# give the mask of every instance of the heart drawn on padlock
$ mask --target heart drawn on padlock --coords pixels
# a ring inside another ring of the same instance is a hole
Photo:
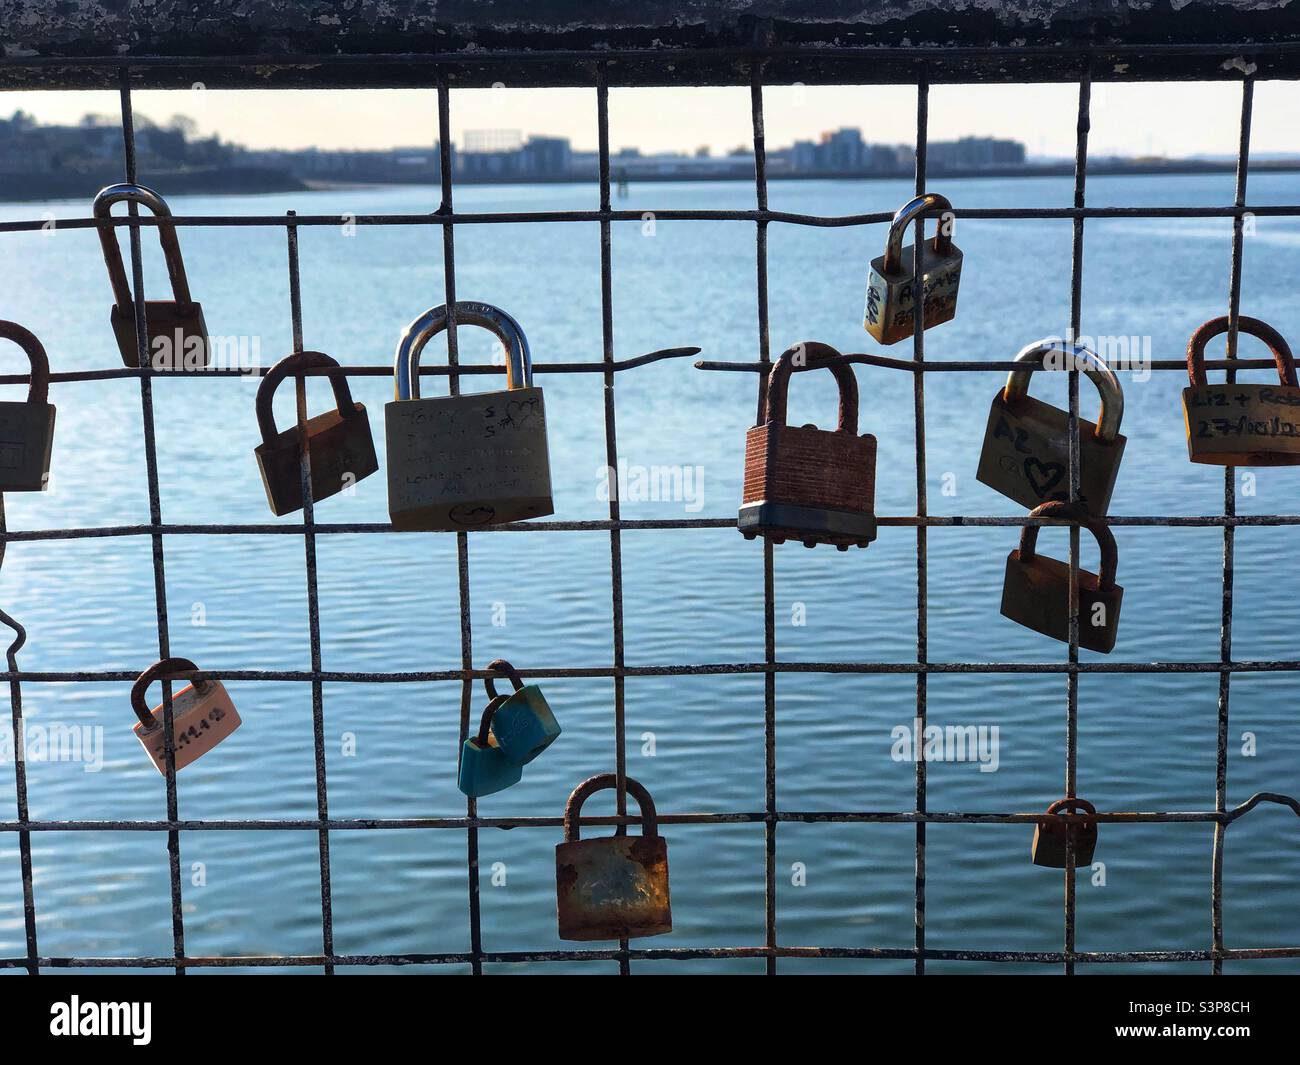
[[[529,400],[521,402],[511,401],[507,403],[507,414],[512,423],[522,426],[528,426],[538,415],[538,404],[536,400]]]
[[[1039,498],[1045,498],[1049,492],[1059,484],[1065,473],[1064,465],[1054,462],[1044,463],[1031,456],[1024,460],[1023,469],[1025,476],[1033,490]],[[1039,476],[1035,476],[1035,468],[1040,472]]]

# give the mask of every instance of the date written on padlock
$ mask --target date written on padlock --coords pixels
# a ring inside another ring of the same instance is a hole
[[[28,357],[30,364],[30,383],[26,402],[0,401],[0,492],[19,491],[43,491],[47,487],[54,432],[56,408],[48,402],[49,365],[47,356],[40,342],[30,331],[12,322],[0,321],[0,337],[17,343]]]
[[[174,695],[172,701],[174,764],[177,771],[189,765],[232,734],[242,722],[226,689],[218,680],[197,680]],[[156,680],[170,680],[192,677],[199,669],[192,661],[182,658],[169,658],[157,662],[142,673],[132,688],[131,702],[139,721],[134,727],[134,732],[160,773],[166,773],[164,708],[162,704],[149,711],[144,699],[149,685]]]
[[[872,261],[867,289],[863,326],[880,344],[889,345],[913,335],[915,328],[914,246],[903,247],[902,242],[910,225],[920,218],[937,214],[942,216],[933,243],[921,243],[918,255],[924,306],[924,330],[954,318],[963,258],[962,252],[952,243],[953,218],[949,201],[939,194],[923,194],[908,202],[895,213],[889,231],[885,253]]]
[[[1067,867],[1067,845],[1072,845],[1075,869],[1086,868],[1092,863],[1098,836],[1097,822],[1087,819],[1096,815],[1095,807],[1088,801],[1074,797],[1066,797],[1052,803],[1036,825],[1031,847],[1032,864],[1046,867],[1063,869]],[[1074,814],[1085,818],[1079,821],[1067,821],[1061,814]]]

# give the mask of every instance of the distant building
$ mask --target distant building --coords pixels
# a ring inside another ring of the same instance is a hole
[[[1023,165],[1026,157],[1025,145],[1017,141],[971,136],[950,142],[931,142],[928,146],[928,159],[931,166],[947,169],[963,169]]]

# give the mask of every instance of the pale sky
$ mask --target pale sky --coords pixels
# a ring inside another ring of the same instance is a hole
[[[254,148],[379,148],[428,144],[436,138],[436,100],[433,90],[224,91],[199,89],[136,92],[135,110],[162,124],[179,112],[192,117],[204,135],[214,133]],[[1241,96],[1239,82],[1093,85],[1091,154],[1235,155]],[[1072,156],[1078,91],[1074,84],[937,86],[930,91],[930,137],[939,141],[969,134],[1023,139],[1031,155]],[[610,89],[611,147],[638,146],[646,151],[694,150],[705,144],[717,153],[750,143],[749,90],[740,88]],[[915,89],[911,87],[829,87],[769,86],[764,89],[768,148],[775,149],[841,126],[860,126],[868,142],[911,143],[914,135]],[[569,137],[578,150],[596,148],[595,91],[576,89],[498,89],[452,90],[453,141],[460,143],[466,130],[507,129]],[[1256,85],[1252,141],[1254,153],[1300,152],[1300,84],[1266,81]],[[0,98],[2,116],[21,108],[48,122],[74,122],[89,111],[116,116],[119,104],[116,92],[6,92]]]

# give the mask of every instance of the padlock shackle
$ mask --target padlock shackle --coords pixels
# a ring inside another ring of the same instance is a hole
[[[1298,383],[1294,357],[1286,341],[1276,329],[1261,320],[1245,316],[1238,316],[1238,332],[1253,336],[1261,340],[1268,346],[1276,364],[1282,384],[1291,387],[1297,387]],[[1190,382],[1193,387],[1204,387],[1207,383],[1205,364],[1205,349],[1208,341],[1214,337],[1229,331],[1229,316],[1220,316],[1207,321],[1197,328],[1190,338],[1187,349],[1187,363]]]
[[[6,320],[0,320],[0,338],[7,339],[17,344],[28,357],[30,364],[30,381],[27,402],[31,404],[46,404],[48,400],[49,374],[49,364],[48,357],[39,339],[22,325]]]
[[[901,254],[907,228],[919,218],[951,211],[951,204],[947,198],[939,194],[925,193],[914,198],[899,208],[892,219],[886,245],[883,267],[884,274],[898,274],[903,272]],[[942,256],[950,254],[952,247],[952,234],[944,232],[944,226],[940,224],[933,239],[933,248],[936,254]]]
[[[1116,542],[1106,522],[1089,513],[1081,505],[1058,500],[1042,503],[1028,514],[1030,518],[1048,518],[1087,528],[1097,540],[1100,550],[1099,584],[1103,590],[1110,590],[1115,586],[1118,558]],[[1019,560],[1023,563],[1031,563],[1035,557],[1036,545],[1040,525],[1026,525],[1022,527],[1019,545]]]
[[[148,687],[156,680],[168,680],[189,679],[198,691],[202,692],[207,686],[207,681],[195,679],[193,675],[199,668],[192,660],[178,657],[169,657],[156,662],[139,675],[132,688],[130,697],[133,710],[146,729],[152,729],[158,723],[154,718],[145,700]]]
[[[1063,810],[1074,812],[1082,811],[1086,816],[1096,816],[1096,810],[1091,802],[1077,797],[1068,796],[1051,803],[1046,811],[1046,815],[1057,815]]]
[[[1099,356],[1086,346],[1067,342],[1059,338],[1046,338],[1027,345],[1017,355],[1014,361],[1029,364],[1023,369],[1015,369],[1009,373],[1002,395],[1005,403],[1010,407],[1027,394],[1033,371],[1042,369],[1042,362],[1050,354],[1064,354],[1074,368],[1082,370],[1095,384],[1101,397],[1101,408],[1094,435],[1098,442],[1108,444],[1114,442],[1118,436],[1124,412],[1124,397],[1117,375]]]
[[[101,221],[109,219],[113,205],[123,201],[136,203],[147,208],[158,218],[171,218],[170,208],[159,194],[146,186],[128,183],[118,183],[104,188],[95,196],[92,207],[94,217]],[[97,228],[116,303],[120,308],[132,307],[132,296],[114,226],[100,224]],[[175,301],[179,304],[191,304],[192,300],[174,224],[164,223],[157,227]]]
[[[773,423],[784,425],[786,421],[788,392],[790,377],[793,372],[828,367],[836,379],[839,390],[837,431],[857,435],[859,403],[857,381],[851,366],[841,360],[841,353],[829,345],[814,341],[804,341],[791,346],[778,358],[770,373],[766,393],[760,396],[757,415],[757,424]],[[802,362],[796,361],[802,354]]]
[[[474,325],[487,329],[502,343],[507,353],[507,389],[512,390],[532,387],[532,366],[530,349],[525,335],[515,319],[506,312],[492,305],[470,301],[456,301],[455,314],[457,325]],[[430,309],[411,322],[400,338],[395,357],[395,399],[400,400],[420,399],[419,364],[422,351],[429,340],[447,328],[448,312],[445,304]]]
[[[517,669],[504,659],[495,659],[487,665],[487,670],[506,676],[513,684],[514,691],[520,691],[524,686],[524,682]],[[496,699],[498,695],[493,677],[489,676],[484,678],[484,685],[489,698]]]
[[[590,777],[575,788],[567,800],[564,813],[564,842],[574,842],[580,840],[580,829],[579,818],[582,805],[589,796],[600,790],[617,788],[617,776],[611,772]],[[629,777],[625,777],[626,792],[636,800],[640,809],[643,837],[652,838],[658,836],[658,823],[656,809],[651,795],[640,783]]]
[[[355,416],[356,410],[346,375],[335,358],[318,351],[305,351],[289,355],[274,364],[260,382],[255,402],[257,423],[264,443],[270,443],[279,433],[274,421],[273,400],[275,391],[287,375],[310,368],[325,367],[337,370],[328,374],[339,414],[344,417]]]
[[[489,702],[485,709],[481,718],[480,725],[476,738],[477,744],[483,749],[489,746],[489,736],[492,720],[497,710],[508,700],[509,696],[494,696]]]

